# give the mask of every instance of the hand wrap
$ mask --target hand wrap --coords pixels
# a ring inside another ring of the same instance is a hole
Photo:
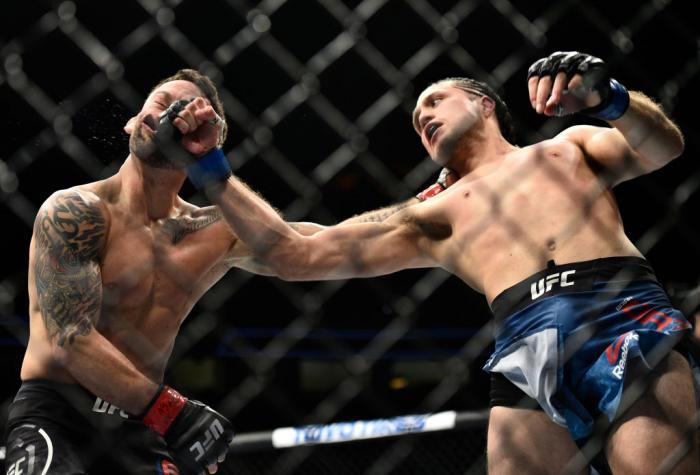
[[[217,459],[226,454],[234,433],[231,423],[223,416],[209,407],[197,401],[189,400],[170,387],[161,385],[152,402],[148,406],[142,419],[144,424],[163,437],[174,454],[175,462],[184,474],[198,474],[206,471],[207,466],[217,464]]]
[[[436,182],[415,196],[418,200],[422,202],[440,193],[446,189],[449,185],[448,181],[449,175],[454,172],[448,168],[443,168]]]
[[[197,189],[203,188],[213,183],[219,183],[225,181],[232,175],[232,171],[226,155],[218,147],[208,152],[188,167],[188,176],[190,180]]]
[[[615,120],[621,117],[626,111],[629,105],[629,94],[625,87],[614,79],[610,78],[607,67],[601,59],[591,55],[573,51],[571,52],[556,52],[533,63],[528,70],[528,80],[532,77],[549,76],[553,78],[562,70],[570,79],[573,75],[580,74],[583,79],[584,86],[592,91],[596,91],[600,94],[601,102],[596,106],[581,110],[580,113],[606,120]]]

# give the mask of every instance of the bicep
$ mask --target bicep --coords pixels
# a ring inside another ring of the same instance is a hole
[[[39,306],[49,337],[60,346],[72,343],[76,337],[90,333],[99,316],[102,300],[102,287],[99,257],[106,235],[106,223],[100,206],[90,202],[78,193],[70,192],[54,196],[41,209],[35,221],[33,267],[35,288]]]
[[[593,160],[595,169],[598,173],[604,176],[611,186],[632,178],[650,170],[645,170],[644,161],[630,145],[620,131],[614,128],[587,126],[577,126],[569,129],[565,132],[566,136],[574,141],[582,150],[587,160]]]

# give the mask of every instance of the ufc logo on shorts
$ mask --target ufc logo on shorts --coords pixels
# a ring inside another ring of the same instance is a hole
[[[533,301],[546,293],[551,291],[554,285],[558,284],[562,287],[572,286],[574,282],[569,280],[570,276],[572,276],[577,270],[573,270],[564,272],[551,274],[531,284],[531,296]]]
[[[206,431],[204,440],[202,442],[198,441],[196,442],[190,447],[189,451],[198,453],[197,454],[194,461],[199,461],[204,455],[206,450],[211,447],[215,440],[218,440],[224,431],[222,426],[219,420],[214,420]]]
[[[113,415],[118,411],[119,415],[123,418],[128,419],[129,415],[118,407],[111,404],[106,401],[102,400],[100,397],[96,397],[96,399],[92,409],[93,412],[100,413],[105,413],[109,415]]]
[[[31,447],[30,457],[27,461],[26,457],[22,457],[13,464],[9,466],[7,471],[7,475],[30,475],[34,474],[34,463],[33,446],[27,446],[27,452]]]

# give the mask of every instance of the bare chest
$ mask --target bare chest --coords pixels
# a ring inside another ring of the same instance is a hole
[[[487,273],[530,273],[564,250],[571,252],[590,234],[591,222],[607,224],[618,219],[614,201],[610,199],[608,191],[602,188],[596,176],[585,163],[577,147],[566,143],[536,148],[529,147],[505,162],[494,172],[478,179],[459,181],[444,194],[445,221],[451,224],[450,238],[437,246],[441,253],[441,260],[453,262],[453,271],[477,288],[483,288]]]
[[[554,220],[544,218],[577,211],[586,201],[580,198],[591,196],[597,190],[595,177],[582,163],[580,157],[567,147],[553,147],[543,150],[531,150],[503,164],[496,172],[472,181],[459,182],[451,197],[451,219],[462,232],[473,233],[486,228],[510,228],[510,232],[516,232],[515,228],[524,225],[529,227],[537,222],[543,226]]]
[[[202,280],[225,253],[229,243],[221,238],[220,231],[203,221],[195,222],[184,220],[176,222],[172,220],[152,226],[134,226],[119,223],[112,228],[101,266],[103,287],[103,314],[120,314],[128,311],[133,315],[147,315],[159,309],[169,314],[184,315],[192,303],[193,293],[201,284]]]

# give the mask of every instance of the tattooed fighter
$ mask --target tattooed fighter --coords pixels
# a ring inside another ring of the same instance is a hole
[[[182,134],[182,146],[196,157],[224,142],[226,131],[223,107],[212,81],[193,70],[183,70],[161,82],[149,95],[138,115],[130,119],[124,129],[130,135],[129,156],[116,174],[106,179],[54,193],[42,206],[35,221],[29,264],[30,338],[21,371],[22,384],[10,409],[6,461],[8,473],[36,474],[131,473],[166,474],[215,472],[234,434],[230,422],[207,406],[187,398],[161,383],[178,329],[193,305],[232,265],[243,265],[241,247],[215,207],[198,208],[177,196],[188,173],[158,150],[153,138],[160,115],[178,99],[190,101],[172,122]]]
[[[43,204],[37,216],[30,251],[29,287],[30,305],[30,339],[21,371],[22,385],[12,405],[7,427],[8,474],[153,473],[163,474],[215,472],[233,435],[230,423],[214,410],[160,383],[179,327],[197,300],[234,265],[260,274],[271,271],[248,258],[249,252],[226,225],[217,207],[199,208],[181,199],[177,194],[187,176],[197,185],[215,172],[230,169],[219,149],[227,135],[223,106],[213,83],[195,70],[183,70],[159,83],[151,92],[138,115],[130,119],[124,129],[130,136],[128,157],[118,173],[105,180],[56,192]],[[436,184],[405,203],[352,218],[348,222],[377,221],[406,206],[428,198],[451,183],[447,169]],[[310,223],[294,223],[294,228],[307,235],[324,228]],[[174,142],[159,140],[167,127],[174,127],[182,138]],[[183,149],[201,160],[185,169],[181,158]]]

